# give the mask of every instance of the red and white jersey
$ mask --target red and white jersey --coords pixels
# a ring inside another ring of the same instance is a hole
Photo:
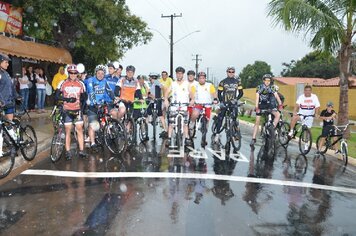
[[[315,94],[311,94],[311,96],[309,97],[305,97],[305,95],[303,94],[299,96],[296,103],[299,105],[299,112],[297,113],[304,115],[314,115],[315,113],[315,109],[320,107],[320,103],[318,98]]]
[[[72,97],[76,98],[76,102],[74,103],[63,102],[63,108],[66,110],[74,111],[75,110],[80,110],[80,97],[82,93],[85,93],[85,86],[83,82],[78,79],[73,80],[69,79],[67,79],[59,83],[58,88],[61,92],[64,98],[72,98]]]

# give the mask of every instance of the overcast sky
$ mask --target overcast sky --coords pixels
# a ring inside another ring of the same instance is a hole
[[[169,45],[168,41],[170,32],[170,18],[161,18],[161,14],[168,15],[175,13],[182,13],[182,17],[174,19],[174,42],[194,31],[198,30],[202,32],[192,34],[174,45],[174,68],[179,65],[189,69],[195,70],[195,63],[192,54],[200,54],[202,59],[199,70],[205,70],[209,67],[210,73],[219,80],[225,76],[226,67],[232,65],[236,67],[238,74],[243,67],[257,60],[262,60],[270,64],[275,75],[279,75],[282,69],[281,63],[300,58],[311,51],[303,37],[291,33],[287,33],[279,27],[274,27],[271,18],[267,16],[267,5],[270,0],[221,0],[217,1],[209,0],[127,0],[126,2],[132,13],[142,18],[148,25],[154,35],[151,41],[146,45],[138,46],[127,52],[121,63],[125,66],[129,64],[135,65],[137,69],[137,74],[146,74],[153,72],[169,71]],[[161,32],[162,36],[157,31]]]

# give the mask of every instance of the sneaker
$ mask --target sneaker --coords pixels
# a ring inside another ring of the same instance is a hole
[[[68,161],[72,159],[72,156],[70,151],[66,151],[65,155],[66,159],[67,161],[68,159]]]
[[[159,136],[161,138],[167,138],[168,137],[168,133],[166,131],[162,131]]]
[[[95,143],[92,143],[90,146],[91,149],[95,149],[99,146]]]
[[[250,147],[253,147],[255,145],[256,141],[256,139],[252,139],[250,143]]]
[[[79,151],[79,157],[85,159],[83,158],[87,158],[88,157],[87,153],[86,153],[83,151]]]
[[[334,154],[336,155],[342,152],[339,150],[335,150],[335,153]]]
[[[292,138],[294,133],[292,129],[288,134],[288,137],[291,138]]]

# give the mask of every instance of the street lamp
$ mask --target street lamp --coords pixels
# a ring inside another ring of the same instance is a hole
[[[180,41],[191,35],[195,33],[202,32],[200,30],[196,30],[196,31],[191,32],[188,34],[179,39],[172,44],[176,44]]]

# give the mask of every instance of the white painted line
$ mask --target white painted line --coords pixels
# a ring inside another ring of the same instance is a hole
[[[63,177],[82,178],[173,178],[196,179],[201,179],[222,180],[240,182],[245,182],[265,184],[285,186],[289,186],[306,188],[310,188],[340,192],[356,194],[356,188],[340,187],[336,186],[320,185],[311,183],[290,181],[248,177],[236,176],[221,175],[209,174],[187,173],[154,172],[85,172],[63,171],[45,170],[41,170],[29,169],[21,173],[24,175],[30,175],[53,176]]]

